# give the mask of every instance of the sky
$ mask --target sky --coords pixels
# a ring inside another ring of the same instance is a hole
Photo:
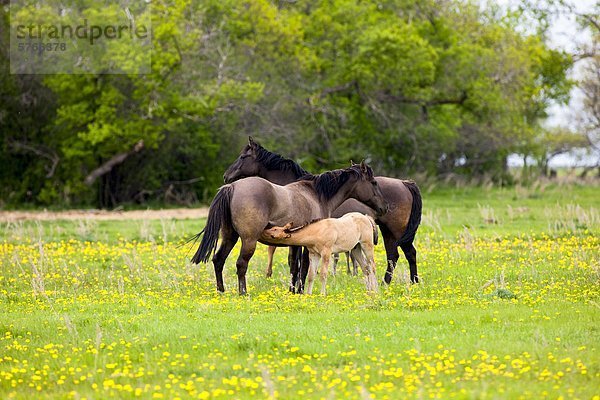
[[[588,31],[581,31],[578,27],[575,18],[563,16],[555,21],[551,29],[550,42],[553,47],[562,48],[572,52],[575,51],[577,46],[591,42],[591,33]],[[571,92],[572,98],[569,106],[555,106],[551,111],[552,115],[548,122],[549,126],[563,125],[570,126],[576,123],[576,116],[581,113],[582,105],[582,92],[575,87]],[[578,10],[582,12],[588,12],[592,10],[595,2],[594,0],[578,0],[574,2]],[[582,76],[582,71],[586,61],[579,61],[575,65],[571,74],[573,79],[580,79]]]
[[[574,16],[562,15],[552,21],[549,34],[549,44],[553,47],[567,50],[568,52],[572,52],[576,51],[577,47],[583,44],[591,42],[591,35],[589,31],[582,31],[577,25]],[[573,118],[581,111],[581,93],[575,88],[572,94],[572,102],[567,106],[556,106],[551,109],[551,116],[548,122],[548,126],[572,126],[574,123]],[[592,12],[596,0],[570,0],[579,12]],[[492,3],[496,3],[502,6],[509,7],[516,7],[520,2],[519,0],[480,0],[481,5]],[[572,78],[577,79],[581,78],[582,73],[583,62],[579,61],[575,66],[571,72]]]
[[[591,33],[587,31],[582,31],[578,26],[573,16],[569,17],[565,15],[553,19],[549,33],[549,45],[555,48],[563,49],[573,53],[581,44],[591,43]],[[571,92],[571,102],[567,105],[553,105],[549,111],[550,116],[546,122],[546,126],[551,127],[561,126],[575,128],[577,124],[578,118],[582,111],[582,101],[583,97],[581,92],[576,86]],[[579,166],[596,165],[599,155],[588,155],[581,153],[577,154],[573,153],[555,157],[550,164],[551,167]],[[596,0],[571,0],[578,12],[592,12]],[[578,61],[571,72],[571,78],[576,80],[582,78],[582,71],[585,66],[585,61]],[[519,0],[480,0],[480,5],[493,2],[508,7],[519,5]],[[522,158],[517,156],[509,158],[509,165],[522,165]]]

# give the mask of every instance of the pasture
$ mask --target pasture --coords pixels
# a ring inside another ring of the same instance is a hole
[[[221,399],[230,398],[478,398],[598,398],[600,391],[600,228],[598,187],[537,185],[533,187],[493,188],[441,188],[423,191],[423,221],[415,239],[421,283],[410,285],[406,261],[401,257],[391,285],[372,296],[366,293],[362,278],[346,275],[344,256],[337,275],[328,278],[328,296],[288,294],[287,251],[277,250],[272,279],[265,278],[266,246],[259,246],[248,270],[248,296],[238,296],[233,256],[228,259],[224,271],[226,293],[217,293],[211,264],[190,265],[195,249],[184,240],[203,229],[204,220],[102,221],[95,220],[2,222],[0,233],[0,398],[102,399],[107,398]],[[379,282],[385,270],[385,253],[380,243],[374,252]],[[239,242],[232,254],[238,256]]]

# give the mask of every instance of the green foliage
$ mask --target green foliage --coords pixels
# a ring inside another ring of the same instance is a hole
[[[507,289],[503,288],[499,288],[495,290],[490,294],[493,297],[497,297],[501,299],[516,299],[517,297],[513,292]]]
[[[112,42],[99,57],[117,62],[129,75],[2,75],[0,90],[9,101],[0,108],[0,127],[3,143],[0,159],[15,168],[1,172],[2,196],[8,202],[94,204],[108,208],[124,202],[153,200],[209,200],[220,183],[223,170],[235,158],[247,135],[255,135],[273,150],[301,161],[304,167],[315,172],[347,165],[350,159],[368,159],[379,174],[401,176],[416,172],[438,175],[454,174],[503,176],[508,153],[534,154],[541,130],[539,125],[551,103],[566,101],[572,83],[565,78],[572,61],[568,55],[544,45],[542,34],[523,34],[519,14],[503,14],[494,7],[481,11],[477,5],[462,2],[393,0],[376,3],[347,0],[274,3],[266,0],[232,1],[176,1],[152,3],[151,13],[141,14],[140,21],[152,24],[151,70],[142,76],[133,72],[150,54],[128,54],[127,43]],[[81,0],[77,3],[91,21],[118,14],[116,6]],[[90,185],[83,183],[93,172],[119,154],[128,154],[122,163],[113,166]],[[22,10],[42,20],[48,8]],[[36,118],[9,116],[17,110],[23,114],[32,112]],[[22,101],[25,92],[35,100],[35,106]],[[144,148],[137,152],[132,150],[141,140]]]
[[[434,82],[435,66],[437,59],[435,50],[418,34],[412,25],[396,25],[382,28],[377,26],[367,30],[357,40],[358,50],[352,69],[353,75],[362,87],[368,90],[378,89],[383,90],[390,88],[393,93],[401,93],[405,95],[413,95],[421,87],[428,87]]]

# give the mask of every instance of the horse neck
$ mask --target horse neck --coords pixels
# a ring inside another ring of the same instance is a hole
[[[296,231],[291,232],[289,240],[293,242],[295,245],[302,246],[310,246],[314,245],[317,240],[318,242],[320,235],[316,234],[319,229],[318,224],[321,222],[314,222],[309,225],[302,228]]]
[[[349,179],[338,191],[338,192],[325,202],[324,207],[326,210],[328,218],[333,212],[336,209],[349,198],[353,198],[354,193],[353,192],[354,186],[356,182],[352,179]]]
[[[290,170],[285,171],[283,170],[269,170],[262,166],[259,175],[265,179],[273,183],[280,185],[286,185],[295,181],[299,178]]]

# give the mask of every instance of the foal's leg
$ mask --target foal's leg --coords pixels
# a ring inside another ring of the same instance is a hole
[[[352,271],[352,275],[355,276],[358,274],[358,266],[356,261],[352,255],[352,253],[348,252],[347,255],[352,263],[352,267],[353,267]]]
[[[309,263],[306,286],[308,294],[312,294],[312,291],[317,269],[319,265],[320,258],[319,254],[315,253],[309,253]]]
[[[362,243],[362,248],[365,258],[366,256],[366,261],[370,267],[369,269],[370,271],[369,277],[370,281],[369,285],[373,291],[378,291],[378,285],[376,275],[376,266],[374,258],[374,246],[372,242]]]
[[[356,261],[360,265],[362,270],[365,277],[367,291],[376,291],[378,288],[375,272],[374,253],[373,246],[365,243],[361,244],[353,249],[351,253]]]
[[[272,271],[273,257],[276,250],[276,247],[274,246],[268,246],[268,263],[266,273],[266,277],[269,278],[272,276]]]
[[[369,281],[370,273],[370,268],[368,263],[362,252],[362,248],[361,249],[360,244],[350,251],[353,257],[360,266],[362,270],[365,277],[365,282],[367,290],[370,290],[370,279]]]
[[[223,236],[220,247],[213,257],[212,260],[214,267],[217,284],[217,289],[220,293],[225,291],[223,278],[223,274],[222,274],[225,261],[238,240],[239,236],[234,230],[223,229],[222,232]]]
[[[387,264],[387,269],[384,278],[384,284],[390,284],[392,279],[394,270],[396,266],[399,256],[395,237],[389,230],[383,226],[380,226],[386,252]]]
[[[416,254],[417,254],[416,250],[412,242],[401,245],[400,246],[409,264],[410,273],[410,277],[411,283],[418,283],[419,281],[417,270]]]
[[[321,288],[321,293],[322,295],[326,295],[326,286],[328,274],[328,270],[330,259],[331,250],[327,249],[323,252],[323,254],[321,258],[321,264],[319,274],[320,272]]]
[[[240,295],[244,295],[247,293],[246,282],[246,274],[248,266],[249,261],[255,252],[257,241],[256,239],[246,239],[246,241],[242,240],[242,245],[238,259],[236,263],[238,279],[238,287]]]
[[[346,259],[347,265],[347,274],[350,275],[352,274],[350,266],[351,254],[351,252],[347,251],[349,252],[345,252]]]

